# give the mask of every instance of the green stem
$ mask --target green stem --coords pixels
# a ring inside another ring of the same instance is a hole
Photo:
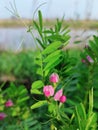
[[[86,90],[84,101],[84,105],[86,109],[87,107],[88,100],[89,94],[89,90]]]
[[[84,100],[84,104],[85,108],[89,107],[87,106],[89,98],[89,92],[91,89],[93,85],[92,79],[93,77],[93,71],[94,65],[92,65],[89,67],[89,71],[88,82],[87,86]]]
[[[50,129],[53,130],[57,130],[57,129],[52,122]]]

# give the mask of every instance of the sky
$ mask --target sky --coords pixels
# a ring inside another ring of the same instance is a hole
[[[34,13],[35,11],[36,13],[37,8],[41,10],[44,18],[63,18],[61,17],[65,16],[65,19],[83,19],[87,18],[92,19],[98,19],[98,0],[15,0],[16,7],[20,16],[21,17],[28,18],[32,18]],[[14,4],[14,0],[0,0],[0,19],[9,18],[14,15],[9,11],[16,12],[14,11],[13,11],[12,7]]]

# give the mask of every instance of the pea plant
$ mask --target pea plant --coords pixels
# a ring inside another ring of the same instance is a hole
[[[44,116],[46,116],[47,120],[45,124],[50,125],[50,129],[53,130],[66,130],[64,129],[71,130],[96,130],[97,128],[97,115],[93,108],[94,108],[94,103],[93,96],[94,88],[92,84],[92,79],[94,78],[90,75],[92,74],[95,63],[94,57],[92,60],[91,53],[87,50],[85,50],[82,54],[85,58],[81,57],[81,61],[77,64],[76,65],[77,62],[72,59],[68,54],[68,52],[64,50],[64,48],[68,43],[70,39],[70,37],[68,33],[68,28],[65,28],[61,25],[63,25],[63,20],[59,21],[58,18],[56,24],[53,29],[49,28],[48,29],[43,27],[43,21],[41,12],[39,10],[38,17],[39,18],[38,22],[34,21],[33,21],[31,27],[30,25],[29,31],[31,31],[33,25],[37,30],[40,36],[36,38],[36,39],[41,47],[38,52],[35,58],[35,63],[37,67],[36,73],[38,77],[38,80],[34,82],[33,83],[31,87],[31,93],[36,101],[32,103],[31,109],[37,109],[37,111],[39,107],[44,107],[43,112],[45,108],[47,110]],[[81,67],[84,67],[85,69],[81,71]],[[84,79],[82,74],[84,71],[84,75],[85,77]]]

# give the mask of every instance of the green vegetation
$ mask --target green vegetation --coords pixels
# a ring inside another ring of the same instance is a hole
[[[25,51],[17,53],[7,52],[1,52],[0,63],[1,67],[0,78],[4,73],[7,75],[14,75],[18,80],[23,79],[27,79],[32,82],[31,86],[28,90],[22,85],[18,82],[18,86],[12,83],[6,87],[4,82],[0,86],[0,130],[61,130],[97,130],[98,128],[98,67],[98,36],[93,36],[93,39],[89,41],[88,45],[82,50],[65,49],[70,39],[69,32],[68,28],[63,26],[63,19],[60,21],[58,18],[53,28],[48,28],[44,26],[41,12],[39,10],[38,15],[38,21],[34,20],[28,29],[28,32],[32,33],[33,29],[37,31],[39,36],[34,38],[40,46],[36,52],[29,51]]]
[[[28,50],[30,51],[24,51],[16,53],[12,52],[6,52],[8,51],[2,52],[0,52],[0,81],[11,81],[24,82],[22,83],[26,82],[30,82],[30,83],[35,80],[35,78],[34,74],[36,70],[34,63],[34,60],[35,52]]]
[[[23,51],[15,53],[14,52],[6,51],[1,51],[0,54],[0,81],[3,82],[9,81],[12,82],[12,81],[22,83],[22,82],[25,83],[26,81],[32,83],[32,81],[34,81],[37,77],[35,75],[36,69],[36,65],[34,63],[34,58],[36,57],[37,53],[38,52],[34,52],[31,50],[26,50],[28,51]],[[67,52],[70,56],[71,57],[75,58],[76,56],[78,61],[80,56],[81,50],[75,49],[70,49],[68,50],[67,51]]]

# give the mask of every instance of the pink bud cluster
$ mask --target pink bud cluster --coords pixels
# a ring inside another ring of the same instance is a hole
[[[87,57],[86,57],[89,62],[92,63],[94,62],[92,58],[88,55]]]
[[[66,101],[66,97],[67,96],[63,95],[63,90],[61,88],[59,91],[58,90],[54,96],[54,100],[57,101],[59,101],[63,103]]]
[[[6,109],[8,107],[12,107],[14,105],[11,99],[9,99],[5,104]],[[2,120],[8,116],[4,113],[2,111],[0,114],[0,120]]]
[[[65,95],[63,95],[63,90],[62,89],[59,90],[55,93],[54,87],[51,85],[44,86],[44,88],[43,88],[43,92],[46,97],[54,96],[53,97],[55,101],[60,101],[61,103],[64,103],[66,101],[66,96]],[[50,77],[49,79],[50,79],[50,82],[55,83],[59,82],[59,77],[58,74],[54,73]],[[54,93],[55,93],[55,94]]]
[[[87,59],[89,63],[93,63],[94,61],[89,55],[85,57],[87,58],[85,59]],[[81,63],[86,63],[86,60],[84,59],[80,60],[83,62]]]

